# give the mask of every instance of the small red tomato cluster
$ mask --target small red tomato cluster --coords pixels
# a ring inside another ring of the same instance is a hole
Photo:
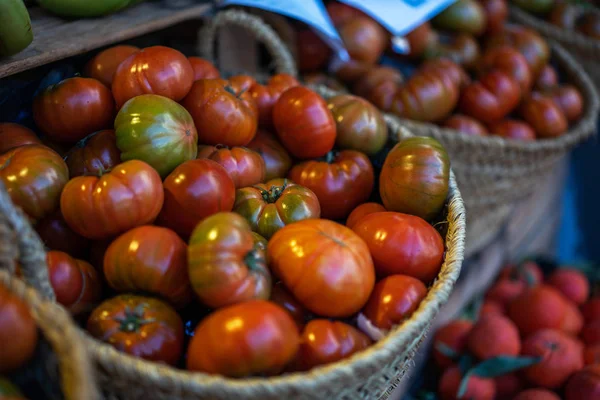
[[[143,49],[118,45],[96,55],[84,69],[86,77],[69,78],[40,92],[34,100],[34,118],[41,135],[12,122],[0,124],[0,177],[13,201],[30,219],[48,250],[46,260],[51,284],[58,302],[84,323],[90,335],[130,355],[191,370],[234,377],[302,371],[346,358],[370,345],[415,313],[444,264],[445,240],[432,224],[442,221],[449,190],[450,161],[444,148],[433,138],[409,138],[388,149],[388,127],[377,107],[355,95],[340,95],[327,100],[286,74],[275,75],[264,84],[245,74],[223,79],[210,62],[160,45]],[[368,157],[384,155],[385,163],[376,169]],[[1,363],[12,363],[12,354],[1,353]],[[0,327],[0,337],[16,335]],[[358,29],[349,21],[347,35]],[[22,358],[29,357],[26,349],[18,350]],[[16,322],[11,329],[23,329]]]
[[[590,297],[590,283],[584,273],[574,268],[562,267],[544,277],[541,268],[534,262],[526,262],[505,267],[496,281],[488,290],[476,313],[476,320],[467,317],[451,321],[436,332],[433,341],[433,359],[442,372],[437,389],[442,400],[465,399],[489,400],[498,399],[534,400],[547,399],[585,400],[600,398],[600,297]]]

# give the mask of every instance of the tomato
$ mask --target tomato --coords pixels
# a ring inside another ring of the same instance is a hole
[[[121,161],[121,154],[116,143],[116,138],[114,130],[104,130],[92,134],[83,139],[74,146],[69,152],[66,157],[66,161],[71,178],[84,175],[99,175],[105,172],[109,171]]]
[[[235,185],[224,168],[212,160],[199,159],[186,162],[177,167],[164,181],[164,204],[157,220],[158,224],[170,228],[184,238],[188,238],[198,223],[205,218],[220,211],[231,211],[235,200]]]
[[[252,232],[252,234],[254,242],[254,246],[262,250],[266,251],[268,242],[264,237],[259,234],[255,232]]]
[[[460,100],[459,107],[464,114],[471,116],[483,122],[490,123],[502,119],[506,116],[518,105],[521,98],[521,91],[518,82],[505,73],[497,70],[493,70],[480,78],[480,80],[472,83],[463,90]]]
[[[373,202],[368,203],[364,203],[358,206],[352,211],[348,217],[346,222],[346,226],[351,229],[356,225],[361,218],[367,215],[377,212],[383,212],[387,210],[381,204]]]
[[[351,58],[360,62],[364,62],[371,65],[376,63],[382,55],[387,45],[388,36],[385,30],[376,22],[370,18],[365,16],[358,16],[347,21],[338,26],[337,30]]]
[[[317,86],[321,85],[338,92],[348,93],[347,89],[336,77],[328,75],[323,72],[316,72],[303,75],[302,78],[303,81],[306,86]]]
[[[301,72],[308,72],[320,70],[325,67],[331,55],[331,50],[328,45],[323,42],[311,29],[304,29],[296,32],[296,48],[298,67]]]
[[[555,69],[550,65],[546,65],[540,72],[534,85],[534,89],[542,90],[549,89],[557,85],[558,85],[558,75]]]
[[[31,219],[36,220],[43,218],[58,209],[61,192],[68,180],[68,169],[65,163],[57,153],[47,147],[39,145],[25,145],[0,155],[0,178],[4,184],[14,204],[20,207]]]
[[[306,309],[299,303],[285,287],[280,281],[279,283],[274,284],[271,291],[270,301],[278,305],[287,311],[300,329],[303,327],[308,317]]]
[[[374,267],[369,250],[364,241],[348,228],[332,221],[317,219],[301,221],[288,225],[276,232],[269,242],[267,250],[268,258],[272,272],[278,277],[300,303],[310,311],[325,317],[347,317],[359,311],[366,302],[373,288],[375,277]]]
[[[471,81],[469,76],[461,66],[451,60],[443,58],[428,60],[422,63],[418,71],[422,73],[427,73],[434,74],[441,78],[448,87],[452,85],[462,89],[468,85]]]
[[[35,226],[37,232],[45,246],[49,249],[64,252],[74,257],[82,258],[86,256],[91,244],[88,239],[76,233],[68,226],[63,217],[59,208],[58,210],[39,221]]]
[[[377,275],[383,277],[396,274],[402,274],[412,276],[426,283],[432,281],[439,273],[444,258],[444,241],[440,234],[424,220],[416,216],[394,212],[380,212],[367,215],[359,220],[353,228],[354,232],[365,241],[371,253]]]
[[[479,64],[479,70],[482,75],[490,71],[497,70],[505,73],[510,77],[517,81],[520,87],[522,96],[530,92],[533,82],[533,78],[529,66],[525,57],[512,47],[506,46],[499,46],[488,50],[483,56]]]
[[[349,60],[344,62],[340,62],[339,66],[334,72],[336,78],[344,82],[349,84],[354,83],[368,72],[375,65],[364,61],[361,61],[350,58]]]
[[[425,58],[446,58],[466,68],[471,68],[475,66],[479,59],[480,55],[479,45],[473,36],[467,33],[449,34],[441,33],[437,35],[437,40],[432,40],[424,53]]]
[[[79,234],[90,239],[106,239],[138,226],[148,224],[153,222],[160,211],[163,204],[162,183],[158,174],[152,167],[142,161],[132,160],[118,165],[110,172],[99,177],[95,176],[85,176],[77,177],[69,181],[63,190],[60,201],[61,211],[69,227]]]
[[[221,212],[206,218],[196,226],[190,238],[188,250],[188,260],[190,281],[194,290],[201,301],[206,305],[212,308],[217,308],[253,299],[269,299],[271,287],[271,276],[266,264],[265,251],[256,246],[250,226],[242,216],[229,212]]]
[[[199,143],[212,145],[221,144],[229,146],[245,146],[252,140],[256,133],[257,125],[257,119],[256,110],[249,106],[246,92],[236,91],[229,82],[221,79],[202,79],[194,82],[192,88],[181,103],[190,113],[194,121],[198,134]]]
[[[218,310],[200,322],[195,331],[187,351],[187,370],[200,371],[210,374],[218,374],[230,377],[243,377],[251,375],[274,375],[282,371],[286,364],[290,362],[298,350],[299,338],[297,327],[289,315],[280,307],[270,302],[261,300],[252,300]]]
[[[594,13],[582,15],[580,19],[577,22],[577,30],[589,37],[596,39],[600,39],[600,17]]]
[[[151,46],[143,49],[133,54],[120,63],[114,75],[112,86],[112,91],[116,102],[117,108],[121,108],[126,101],[137,96],[145,94],[153,94],[163,96],[176,101],[180,101],[188,94],[194,80],[194,71],[188,59],[180,52],[172,48],[161,46]]]
[[[278,74],[271,77],[266,85],[255,83],[249,88],[248,92],[255,101],[258,108],[259,116],[259,125],[266,126],[270,126],[273,124],[272,115],[272,111],[275,104],[283,92],[292,87],[299,86],[299,82],[292,76],[285,74]]]
[[[108,248],[104,256],[103,269],[107,283],[118,292],[141,292],[154,294],[164,299],[177,308],[181,308],[191,301],[193,293],[191,288],[187,270],[187,246],[176,233],[166,228],[151,226],[141,226],[128,231],[114,240]]]
[[[505,22],[508,16],[509,12],[508,6],[506,0],[479,0],[484,10],[486,17],[486,34],[493,34],[502,31]]]
[[[379,66],[375,66],[365,73],[354,85],[354,93],[365,98],[381,110],[386,111],[390,109],[393,98],[396,93],[402,85],[404,81],[402,74],[395,69],[389,67]]]
[[[532,13],[539,14],[544,14],[550,11],[554,6],[556,0],[512,0],[512,3],[525,10]]]
[[[244,217],[249,223],[253,231],[268,239],[278,230],[288,224],[302,220],[320,217],[320,206],[316,195],[308,188],[294,184],[286,179],[279,178],[265,183],[243,188],[237,190],[233,211]]]
[[[59,251],[52,250],[46,253],[46,260],[48,268],[49,279],[56,297],[56,301],[66,307],[73,315],[77,315],[90,311],[101,300],[102,284],[97,272],[88,262],[78,259],[73,258],[69,254]]]
[[[568,129],[568,122],[564,113],[554,100],[544,96],[535,93],[523,100],[519,109],[520,115],[526,122],[532,126],[535,131],[538,138],[551,138],[560,136]]]
[[[198,145],[198,158],[206,158],[214,161],[223,166],[233,181],[236,188],[240,188],[257,184],[264,181],[266,173],[265,163],[259,153],[244,147],[238,147],[210,146]]]
[[[331,321],[323,319],[314,319],[307,324],[304,328],[301,335],[299,348],[293,364],[294,368],[300,371],[304,371],[309,370],[317,366],[336,362],[349,357],[354,354],[370,346],[372,342],[368,337],[357,329],[349,325],[339,321]]]
[[[380,174],[379,189],[383,204],[387,210],[411,214],[429,220],[438,215],[445,203],[449,188],[450,161],[444,148],[435,138],[415,137],[401,141],[388,153]]]
[[[487,136],[488,134],[486,127],[477,120],[471,117],[465,115],[459,114],[454,114],[443,122],[441,126],[452,129],[456,130],[467,135],[474,136]]]
[[[13,294],[2,284],[0,284],[0,339],[3,344],[0,348],[0,373],[5,373],[10,372],[19,368],[29,361],[33,357],[38,341],[38,332],[36,323],[33,319],[26,304],[21,301],[17,296]]]
[[[292,164],[292,160],[286,149],[281,145],[273,134],[264,130],[259,129],[253,140],[248,144],[248,148],[258,153],[263,159],[265,166],[265,175],[264,180],[266,181],[278,178],[282,178],[286,176]]]
[[[63,143],[75,143],[89,134],[99,130],[111,127],[114,116],[114,102],[110,90],[97,80],[89,78],[74,77],[66,79],[48,87],[36,96],[33,103],[33,117],[37,126],[52,140]]]
[[[557,2],[552,8],[552,9],[545,19],[550,23],[565,29],[570,30],[574,30],[576,27],[576,22],[579,16],[579,11],[577,6],[568,2]]]
[[[417,309],[427,293],[427,289],[421,281],[411,276],[397,274],[389,276],[377,282],[369,299],[363,310],[364,315],[376,328],[387,330],[409,318],[413,312]]]
[[[583,113],[583,99],[578,89],[572,85],[561,85],[541,91],[543,94],[553,99],[554,101],[565,115],[565,116],[569,122],[577,121]]]
[[[201,79],[213,79],[220,78],[220,74],[217,68],[209,61],[199,57],[187,57],[193,70],[194,76],[193,80],[195,81]]]
[[[290,171],[288,176],[293,182],[306,187],[313,191],[319,200],[322,217],[330,219],[345,219],[355,207],[369,199],[374,186],[374,172],[370,161],[364,154],[353,150],[344,150],[336,153],[332,152],[326,156],[324,161],[312,160],[295,165]]]
[[[333,24],[337,27],[343,24],[356,18],[363,17],[367,17],[364,13],[358,9],[343,3],[337,2],[329,2],[326,7],[326,10],[330,17]]]
[[[96,79],[105,85],[110,88],[112,84],[115,73],[120,63],[133,54],[141,50],[137,47],[128,45],[117,45],[102,51],[94,56],[84,67],[84,75]]]
[[[480,35],[486,30],[486,15],[485,10],[482,5],[474,0],[458,0],[451,5],[431,20],[433,26],[440,29],[449,31],[467,33],[475,35]]]
[[[369,155],[373,155],[380,151],[386,143],[388,138],[387,126],[381,113],[369,102],[359,97],[350,95],[338,95],[328,100],[328,106],[336,122],[337,137],[336,138],[336,145],[342,149],[348,149],[361,151]]]
[[[295,157],[304,159],[323,156],[332,149],[336,138],[336,129],[335,122],[325,100],[312,90],[300,86],[289,89],[283,93],[273,107],[272,116],[277,135],[286,149]]]
[[[183,351],[183,340],[184,336],[182,320],[173,308],[166,303],[158,299],[128,294],[124,294],[104,301],[91,314],[87,322],[87,329],[92,336],[101,341],[109,344],[118,350],[143,359],[174,365],[178,362]]]
[[[126,102],[119,111],[115,120],[116,143],[121,153],[121,159],[125,161],[135,159],[142,160],[156,169],[164,179],[174,168],[184,162],[195,158],[197,154],[198,135],[192,119],[186,109],[174,101],[162,96],[148,94],[138,96]]]
[[[234,90],[237,93],[241,93],[249,91],[253,86],[257,84],[257,82],[255,78],[249,75],[236,75],[229,78],[228,83]]]
[[[409,52],[406,54],[409,58],[416,59],[420,58],[425,50],[430,41],[435,34],[433,31],[429,22],[425,22],[416,27],[410,32],[405,35],[404,38],[408,42],[409,48]]]
[[[7,123],[0,123],[0,154],[2,154],[17,147],[30,144],[41,144],[40,140],[33,131],[26,127],[15,123],[5,122]]]
[[[535,132],[531,126],[524,122],[511,119],[506,119],[491,124],[489,125],[490,133],[506,138],[527,141],[532,141],[536,139]]]

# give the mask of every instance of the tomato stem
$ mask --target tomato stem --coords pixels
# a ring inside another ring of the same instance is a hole
[[[264,255],[264,251],[256,246],[247,253],[244,259],[245,263],[251,271],[260,271],[264,270],[264,266],[266,262]]]
[[[137,332],[142,326],[146,324],[155,322],[155,319],[151,318],[147,319],[144,319],[145,304],[141,304],[133,310],[126,306],[124,312],[124,317],[115,317],[115,320],[120,323],[120,330],[123,332],[129,332],[127,333]]]
[[[329,164],[333,163],[335,161],[337,154],[337,152],[332,150],[333,151],[329,151],[325,156],[323,160]]]
[[[279,199],[285,189],[286,189],[288,182],[285,178],[282,186],[274,186],[276,185],[271,186],[269,190],[265,190],[261,188],[259,189],[261,190],[261,194],[265,202],[270,203],[274,203]]]

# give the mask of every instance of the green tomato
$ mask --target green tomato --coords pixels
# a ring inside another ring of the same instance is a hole
[[[545,14],[550,12],[555,4],[555,0],[512,0],[512,3],[524,10],[536,14]]]
[[[63,17],[73,17],[77,18],[96,17],[101,16],[115,12],[132,5],[142,2],[144,0],[38,0],[38,4],[43,8],[53,13]]]
[[[183,162],[196,158],[198,136],[192,118],[185,108],[169,98],[151,94],[146,94],[135,97],[126,102],[117,115],[115,122],[115,130],[117,146],[121,152],[121,160],[125,161],[135,159],[144,161],[157,170],[162,178],[166,177],[170,172]]]
[[[487,22],[485,11],[482,5],[473,0],[458,0],[447,8],[441,13],[432,19],[433,27],[449,31],[467,33],[474,35],[480,35],[485,31]]]

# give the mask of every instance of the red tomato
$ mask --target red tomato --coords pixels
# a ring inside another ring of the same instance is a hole
[[[486,34],[493,34],[502,31],[505,22],[508,16],[509,12],[507,2],[506,0],[479,0],[484,9],[486,17]]]
[[[478,42],[471,34],[465,33],[453,33],[438,32],[431,41],[425,51],[424,55],[426,59],[447,59],[456,63],[465,68],[471,69],[475,67],[481,57]]]
[[[274,284],[271,291],[270,301],[278,305],[287,311],[300,329],[303,327],[308,317],[306,309],[293,296],[280,281],[279,283]]]
[[[89,134],[102,129],[109,128],[112,124],[114,116],[114,103],[110,90],[97,80],[89,78],[72,77],[50,86],[36,96],[33,103],[33,116],[36,124],[50,139],[64,143],[74,143],[82,139]]]
[[[317,195],[321,208],[321,217],[331,219],[344,219],[355,207],[364,202],[370,197],[374,184],[374,172],[370,161],[364,154],[353,150],[345,150],[335,154],[329,153],[324,161],[308,161],[295,165],[290,171],[288,177],[294,182],[310,189]]]
[[[383,205],[373,202],[368,203],[364,203],[358,206],[352,211],[348,217],[346,222],[346,226],[351,229],[356,225],[361,218],[367,215],[378,212],[382,212],[386,211]]]
[[[298,67],[301,72],[310,72],[322,69],[327,63],[331,55],[331,50],[328,45],[323,42],[311,29],[306,29],[296,32],[296,47]]]
[[[257,104],[259,115],[259,125],[269,127],[273,125],[272,111],[275,104],[281,95],[289,88],[299,86],[299,82],[291,76],[286,74],[278,74],[270,78],[270,79],[266,85],[255,83],[249,88],[249,93]]]
[[[236,189],[254,185],[264,181],[266,173],[265,163],[261,156],[256,152],[244,147],[234,147],[230,148],[221,146],[210,146],[199,145],[197,159],[207,158],[216,162],[224,168],[233,181]]]
[[[485,126],[475,119],[471,117],[465,115],[459,114],[454,114],[443,122],[441,126],[448,128],[453,129],[470,136],[487,136],[488,132]]]
[[[527,141],[533,141],[536,139],[535,132],[530,125],[521,121],[509,119],[505,119],[500,121],[489,124],[490,133],[506,138]]]
[[[544,90],[542,93],[554,100],[554,101],[562,111],[569,122],[577,121],[583,113],[583,99],[578,89],[572,85],[562,85]]]
[[[418,307],[427,294],[427,289],[421,281],[413,277],[405,275],[392,275],[383,279],[376,284],[370,297],[363,310],[364,316],[375,326],[380,329],[387,330],[407,319]]]
[[[374,96],[374,94],[380,86],[388,82],[391,82],[396,90],[403,83],[404,78],[401,72],[394,68],[390,67],[377,65],[372,68],[353,85],[353,93],[364,98],[369,99]]]
[[[444,243],[442,237],[434,228],[421,218],[415,216],[394,212],[380,212],[370,214],[362,218],[353,228],[357,235],[365,241],[371,253],[378,276],[386,276],[398,274],[409,275],[427,283],[433,280],[439,272],[443,261],[444,251]]]
[[[40,140],[33,131],[26,127],[15,123],[0,123],[0,154],[2,154],[17,147],[30,144],[41,144]]]
[[[538,138],[552,138],[560,136],[565,133],[568,127],[568,122],[564,113],[558,105],[551,99],[536,93],[534,93],[522,101],[519,111],[522,117],[528,124],[532,126],[535,131]]]
[[[160,211],[163,204],[162,183],[158,174],[154,169],[144,162],[136,160],[131,160],[118,165],[110,172],[99,177],[95,176],[85,176],[77,177],[69,181],[62,192],[60,203],[62,213],[66,222],[74,231],[83,236],[92,239],[102,239],[109,238],[135,227],[152,223]]]
[[[82,258],[86,256],[91,244],[88,239],[74,232],[67,224],[62,215],[60,208],[53,213],[38,222],[35,227],[37,232],[45,246],[49,249],[64,252],[74,257]]]
[[[235,185],[224,168],[212,160],[200,159],[185,162],[176,168],[164,181],[164,205],[158,217],[158,224],[165,226],[173,230],[186,239],[199,222],[205,218],[220,211],[231,211],[235,200]]]
[[[435,59],[426,61],[419,67],[419,71],[423,73],[428,73],[435,74],[443,80],[446,86],[454,85],[461,89],[467,86],[471,81],[469,76],[461,66],[451,60],[444,58]]]
[[[213,79],[220,78],[220,74],[217,68],[209,61],[199,57],[188,57],[188,61],[189,61],[192,67],[194,74],[194,81],[201,79]]]
[[[259,129],[253,140],[248,144],[248,148],[257,152],[262,157],[265,164],[265,181],[271,180],[277,178],[284,178],[287,174],[292,164],[292,160],[286,149],[280,144],[274,135],[269,132]]]
[[[107,283],[118,292],[134,292],[139,291],[156,295],[164,299],[177,308],[185,306],[192,298],[193,293],[191,289],[187,268],[187,246],[176,233],[166,228],[151,226],[142,226],[133,229],[123,234],[113,241],[104,255],[103,270]]]
[[[66,164],[59,155],[47,147],[39,145],[27,145],[15,148],[6,153],[0,155],[0,178],[4,184],[14,204],[20,207],[31,219],[36,220],[43,218],[56,210],[59,205],[61,192],[68,179],[68,170]]]
[[[84,66],[84,75],[96,79],[105,85],[110,88],[112,84],[115,73],[120,63],[133,54],[136,53],[140,50],[138,47],[126,45],[120,45],[111,47],[97,54]]]
[[[194,79],[194,71],[188,59],[180,52],[172,48],[161,46],[151,46],[143,49],[133,54],[123,61],[116,70],[112,84],[112,90],[118,109],[127,101],[136,96],[144,94],[156,94],[178,101],[184,98],[190,90]]]
[[[178,362],[183,352],[183,345],[184,333],[182,320],[173,308],[166,303],[155,298],[124,294],[104,301],[91,314],[87,323],[87,329],[92,336],[99,340],[109,344],[118,350],[143,359],[174,365]]]
[[[49,251],[46,255],[46,260],[48,268],[49,279],[56,297],[57,302],[63,305],[74,315],[81,314],[92,310],[95,305],[101,300],[102,284],[96,271],[88,262],[73,258],[66,253],[59,251]]]
[[[187,353],[187,370],[200,371],[210,374],[218,374],[230,377],[243,377],[256,374],[271,375],[279,373],[292,359],[298,350],[299,338],[297,327],[289,315],[280,307],[270,302],[261,300],[252,300],[218,310],[200,322],[189,345]]]
[[[405,38],[409,45],[409,52],[405,55],[412,59],[420,59],[422,56],[426,48],[429,44],[435,34],[429,22],[424,22],[416,27],[410,32],[406,34]]]
[[[307,324],[304,328],[301,335],[299,348],[293,364],[294,369],[302,371],[309,370],[317,366],[336,362],[349,357],[358,352],[370,346],[372,342],[367,336],[355,328],[349,325],[339,321],[331,321],[323,319],[314,319]]]
[[[496,70],[505,73],[519,84],[521,91],[521,95],[527,94],[531,89],[533,83],[533,79],[530,68],[524,56],[515,49],[509,46],[499,46],[488,50],[483,56],[479,63],[479,73],[484,74],[487,72]]]
[[[116,144],[115,133],[113,129],[100,131],[88,136],[76,144],[69,152],[66,157],[67,164],[71,178],[83,175],[100,175],[110,170],[115,166],[120,163],[120,152]]]
[[[503,72],[495,70],[481,77],[480,80],[469,85],[463,90],[460,101],[459,107],[464,114],[471,116],[483,122],[490,123],[502,119],[514,109],[518,104],[521,97],[521,93],[518,82]]]
[[[335,122],[331,113],[327,107],[327,103],[316,93],[306,88],[300,86],[289,89],[283,93],[273,108],[273,121],[277,134],[285,148],[295,157],[304,159],[323,156],[332,149],[336,138],[336,129]]]
[[[546,65],[541,71],[538,76],[534,86],[535,89],[542,90],[549,89],[557,85],[558,85],[558,75],[555,69],[550,65]]]
[[[252,108],[252,104],[256,107],[255,103],[250,98],[248,93],[237,90],[227,81],[220,79],[202,79],[195,82],[188,94],[181,103],[190,113],[194,121],[198,134],[199,143],[212,145],[221,144],[229,146],[245,146],[252,140],[256,133],[257,125],[257,117],[256,110]]]
[[[13,294],[2,284],[0,284],[0,339],[3,344],[0,348],[0,373],[7,373],[19,368],[29,361],[34,355],[38,340],[38,332],[36,323],[33,319],[26,304],[21,301],[17,296]]]
[[[337,29],[342,40],[351,58],[360,62],[364,62],[368,64],[375,64],[379,59],[387,46],[388,35],[384,29],[377,22],[366,16],[358,16],[342,23]]]
[[[366,302],[373,288],[375,276],[372,260],[367,246],[356,234],[344,226],[328,220],[313,219],[298,222],[286,226],[275,233],[268,245],[268,259],[272,272],[278,276],[298,301],[309,310],[319,315],[330,317],[345,317],[356,313]],[[338,268],[341,264],[345,268]]]
[[[358,9],[340,2],[329,2],[326,7],[326,10],[330,17],[333,23],[336,27],[347,22],[359,17],[366,17],[366,15]]]

